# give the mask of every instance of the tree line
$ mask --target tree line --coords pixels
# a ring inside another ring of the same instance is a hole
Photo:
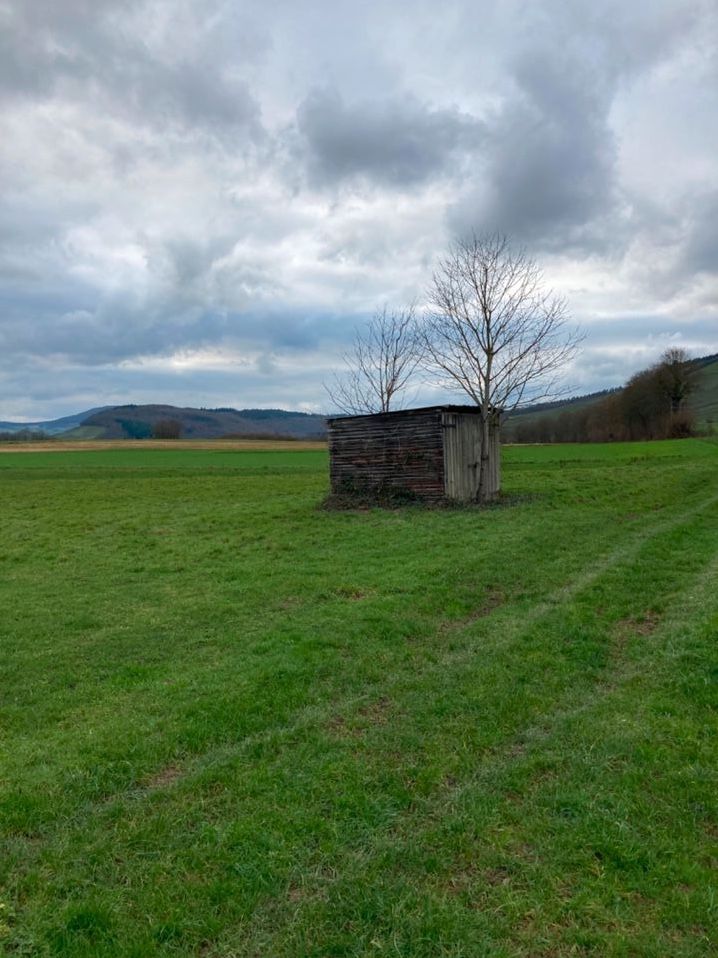
[[[33,429],[21,429],[12,431],[0,431],[0,442],[10,442],[23,443],[39,441],[44,441],[52,438],[51,435],[41,430]]]
[[[695,417],[687,401],[695,388],[695,367],[684,349],[673,348],[666,351],[654,365],[633,375],[622,389],[618,389],[589,404],[568,406],[553,412],[543,412],[534,416],[518,415],[508,422],[503,431],[504,441],[522,443],[631,441],[689,437],[695,431]]]

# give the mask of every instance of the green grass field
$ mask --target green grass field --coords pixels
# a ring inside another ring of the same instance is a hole
[[[690,441],[633,445],[506,448],[504,454],[505,505],[489,509],[326,512],[317,507],[326,493],[326,456],[323,452],[125,451],[0,455],[1,764],[0,953],[15,956],[260,956],[270,958],[549,956],[708,956],[718,951],[718,443]]]

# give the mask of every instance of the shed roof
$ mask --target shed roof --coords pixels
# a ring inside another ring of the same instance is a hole
[[[410,418],[415,415],[433,412],[443,412],[476,415],[481,415],[481,407],[474,405],[461,405],[445,404],[432,406],[413,408],[377,413],[367,413],[348,416],[349,415],[333,416],[327,417],[327,422],[331,423],[336,421],[361,418],[383,420],[391,419]]]

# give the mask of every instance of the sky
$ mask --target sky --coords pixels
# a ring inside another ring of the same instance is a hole
[[[0,420],[36,420],[123,402],[328,410],[323,383],[338,367],[355,330],[378,308],[424,302],[433,268],[453,239],[471,233],[504,232],[542,265],[548,286],[567,298],[571,316],[586,337],[565,381],[576,394],[616,385],[676,345],[697,356],[718,351],[718,11],[716,0],[442,0],[367,0],[0,0]],[[428,382],[419,399],[438,395]]]

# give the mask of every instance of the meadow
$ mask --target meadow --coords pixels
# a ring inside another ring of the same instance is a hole
[[[718,442],[687,440],[662,443],[506,448],[503,453],[504,502],[493,508],[326,511],[327,461],[322,449],[110,449],[0,454],[0,830],[0,954],[15,956],[267,956],[271,958],[478,958],[482,956],[703,956],[718,950]]]

